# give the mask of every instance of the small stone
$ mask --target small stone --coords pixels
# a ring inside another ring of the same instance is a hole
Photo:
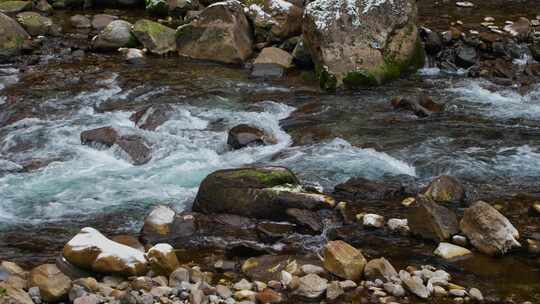
[[[169,275],[169,284],[171,287],[175,287],[179,286],[181,282],[189,282],[190,278],[189,270],[185,268],[179,267]]]
[[[450,296],[457,297],[463,297],[467,295],[467,292],[465,290],[459,289],[450,289],[448,293]]]
[[[290,285],[293,279],[293,276],[289,272],[282,270],[280,274],[280,279],[282,284],[287,287]]]
[[[263,304],[270,303],[279,303],[283,302],[283,296],[279,293],[269,288],[266,288],[257,294],[256,299],[261,303],[265,303]]]
[[[47,302],[56,302],[67,296],[71,288],[71,279],[65,275],[53,264],[45,264],[37,267],[32,270],[29,275],[29,286],[35,286],[39,287],[41,297]]]
[[[384,290],[393,296],[398,297],[403,297],[406,293],[403,287],[399,284],[391,283],[390,282],[383,284],[383,286]]]
[[[441,242],[436,249],[435,248],[434,254],[448,260],[471,255],[472,253],[471,251],[465,248],[455,245],[449,243]]]
[[[326,279],[322,278],[315,274],[309,274],[304,276],[299,279],[299,286],[295,292],[295,294],[309,298],[317,298],[323,294],[326,291],[328,284]]]
[[[301,269],[304,274],[309,274],[313,273],[318,274],[322,274],[326,272],[324,268],[322,267],[310,264],[305,264],[301,266]]]
[[[369,261],[366,265],[364,270],[364,274],[366,278],[370,280],[383,279],[387,281],[390,281],[392,277],[398,276],[398,274],[394,267],[384,258],[380,258],[378,259],[374,259]]]
[[[384,217],[376,214],[365,214],[363,217],[363,225],[364,227],[381,228],[384,226]]]
[[[216,287],[216,291],[220,297],[224,298],[228,298],[232,296],[232,294],[231,290],[227,287],[223,285],[217,285]]]
[[[474,3],[466,1],[459,1],[461,2],[456,2],[456,6],[460,7],[469,8],[476,6],[474,4]]]
[[[438,297],[443,297],[447,295],[448,293],[443,287],[439,286],[434,286],[433,289],[433,294]]]
[[[409,198],[405,198],[401,203],[402,205],[407,207],[414,203],[415,202],[415,198],[413,197],[407,197]]]
[[[334,274],[344,279],[356,280],[359,279],[363,272],[366,262],[366,260],[362,254],[361,251],[342,241],[332,241],[328,242],[325,248],[324,268]]]
[[[388,220],[387,225],[392,232],[398,232],[404,234],[408,233],[410,230],[407,219],[401,219],[393,218]]]
[[[354,281],[350,280],[340,281],[341,288],[345,290],[349,290],[353,289],[357,287],[357,285]]]
[[[489,22],[494,22],[495,20],[495,18],[491,17],[487,16],[489,17],[486,17],[485,16],[484,21]]]
[[[484,299],[483,295],[482,295],[481,291],[475,288],[471,288],[469,291],[469,295],[471,298],[472,299],[479,302],[482,302]]]
[[[249,290],[240,290],[234,293],[234,297],[235,299],[240,301],[245,300],[252,301],[256,301],[256,297],[257,293],[253,291]]]
[[[332,300],[334,300],[341,296],[344,292],[343,288],[341,286],[338,281],[333,281],[328,285],[327,289],[326,294],[327,299]]]
[[[246,280],[247,279],[242,279],[242,280],[234,284],[233,287],[236,290],[252,290],[253,288],[253,284]]]
[[[429,297],[430,293],[429,291],[423,283],[423,281],[420,277],[416,276],[411,276],[408,272],[401,270],[399,273],[399,277],[405,285],[410,292],[416,295],[421,298],[425,299]]]
[[[86,295],[78,298],[73,301],[73,304],[96,304],[100,303],[100,299],[95,295],[93,294],[89,294],[91,295]]]
[[[466,237],[461,235],[454,235],[452,238],[452,242],[457,245],[460,246],[464,247],[468,245],[468,241]]]

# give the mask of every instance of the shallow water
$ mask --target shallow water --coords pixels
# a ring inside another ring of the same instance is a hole
[[[107,56],[88,59],[80,64],[51,63],[47,66],[36,66],[30,74],[3,67],[0,74],[0,113],[21,113],[24,118],[0,128],[0,257],[32,264],[52,259],[65,242],[82,227],[90,225],[111,234],[139,231],[143,217],[153,204],[166,203],[179,210],[187,209],[196,194],[198,184],[207,174],[218,169],[257,164],[288,166],[304,181],[319,184],[329,191],[337,184],[355,176],[377,179],[393,176],[407,176],[423,184],[439,174],[451,174],[474,186],[480,198],[509,198],[523,192],[539,198],[540,170],[540,86],[534,86],[526,93],[484,81],[437,73],[423,73],[377,88],[333,94],[320,94],[315,84],[298,75],[293,75],[281,83],[249,78],[245,70],[212,64],[188,62],[177,59],[150,59],[149,65],[137,67],[121,64],[118,57]],[[491,259],[483,266],[444,263],[425,254],[434,248],[414,241],[399,241],[367,232],[360,244],[369,254],[393,257],[397,263],[435,263],[456,271],[464,282],[479,282],[493,274],[483,272],[497,262]],[[153,159],[146,165],[135,167],[119,157],[113,149],[100,151],[80,144],[80,131],[108,125],[113,126],[125,134],[141,134],[151,145]],[[503,289],[509,281],[501,279],[490,292],[508,295],[540,291],[537,269],[525,257],[501,259],[501,266],[493,270],[496,274],[515,267],[527,275]],[[241,123],[250,123],[262,128],[276,139],[275,145],[231,151],[226,146],[227,129]],[[409,113],[393,110],[389,101],[395,95],[417,94],[421,90],[448,107],[444,113],[421,119]],[[155,131],[138,130],[129,119],[131,114],[142,106],[153,103],[170,103],[174,109],[174,117]],[[388,216],[403,217],[403,210],[390,205],[365,207]],[[23,165],[36,160],[49,165],[26,173],[14,173]],[[539,226],[535,221],[516,224],[529,235],[536,233]],[[381,248],[380,243],[396,242],[387,248]],[[520,221],[516,212],[510,219]]]

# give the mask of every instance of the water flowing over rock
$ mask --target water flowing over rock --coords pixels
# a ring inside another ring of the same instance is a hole
[[[136,38],[141,43],[151,52],[160,55],[175,51],[176,47],[175,34],[174,30],[157,22],[152,21],[145,19],[137,21],[133,26],[132,31]]]
[[[462,202],[465,198],[465,190],[458,180],[452,177],[448,176],[440,176],[431,182],[423,194],[436,202],[448,202],[457,203]]]
[[[253,43],[250,25],[243,11],[242,5],[238,1],[232,0],[220,2],[211,5],[201,12],[197,19],[188,24],[181,26],[177,29],[176,36],[177,48],[179,55],[197,59],[209,60],[227,63],[243,63],[252,53],[252,43]]]
[[[193,206],[193,210],[204,213],[229,213],[249,217],[269,219],[287,219],[286,208],[311,209],[331,208],[334,204],[333,199],[322,194],[303,192],[298,180],[290,170],[282,167],[254,167],[250,168],[219,170],[206,177],[201,184]]]
[[[343,86],[354,87],[365,85],[376,85],[393,78],[397,78],[410,67],[420,66],[419,62],[423,61],[423,53],[417,36],[416,21],[417,10],[415,1],[407,0],[385,0],[381,1],[361,0],[319,0],[309,3],[304,11],[303,33],[305,41],[313,57],[316,67],[319,79],[323,88],[332,89]]]
[[[70,263],[81,268],[102,273],[110,273],[129,276],[130,275],[139,275],[144,273],[147,268],[147,261],[143,253],[131,247],[114,242],[104,236],[98,231],[92,228],[87,227],[82,229],[79,233],[64,246],[63,255]]]
[[[510,222],[507,218],[494,208],[485,202],[478,201],[464,211],[464,215],[460,223],[460,227],[463,232],[468,238],[473,246],[480,251],[486,254],[493,255],[501,255],[513,248],[522,246],[519,242],[519,232]]]
[[[134,122],[137,127],[142,129],[154,131],[161,125],[167,121],[170,117],[173,111],[172,105],[164,104],[159,104],[155,105],[149,106],[143,109],[136,112],[129,119]]]
[[[0,12],[0,59],[15,55],[19,53],[23,47],[25,41],[29,38],[29,34],[14,20],[8,16]]]
[[[92,39],[92,45],[94,49],[101,50],[115,50],[122,47],[132,47],[136,46],[137,42],[131,31],[132,24],[126,21],[122,20],[114,20],[107,25],[99,34]]]
[[[56,302],[64,299],[67,295],[71,287],[71,279],[65,275],[53,264],[43,264],[33,269],[29,275],[29,285],[32,287],[38,287],[42,298],[47,302]]]
[[[459,232],[459,227],[456,215],[449,209],[432,201],[432,200],[423,195],[418,195],[412,208],[409,210],[407,218],[411,233],[420,237],[437,241],[443,241],[448,239]]]
[[[337,276],[338,276],[344,279],[356,281],[361,277],[367,261],[362,254],[361,251],[342,241],[329,241],[325,247],[324,264],[325,269]]]

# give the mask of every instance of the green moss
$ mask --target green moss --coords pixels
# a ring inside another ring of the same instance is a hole
[[[262,184],[266,185],[266,187],[274,187],[280,185],[288,184],[293,185],[297,185],[298,181],[294,175],[290,171],[283,169],[269,170],[248,168],[246,169],[240,169],[228,172],[227,176],[228,175],[232,178],[253,178],[257,180]]]
[[[0,288],[0,298],[2,298],[6,296],[7,294],[7,290],[4,288]]]
[[[323,89],[327,91],[335,91],[337,87],[337,79],[335,75],[329,72],[327,67],[326,66],[316,65],[315,71],[316,75],[319,80],[320,86]]]

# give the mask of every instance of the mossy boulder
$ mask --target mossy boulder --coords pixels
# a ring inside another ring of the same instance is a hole
[[[415,24],[417,12],[416,2],[411,0],[379,1],[375,3],[359,0],[354,1],[355,9],[349,9],[350,3],[343,0],[328,2],[324,0],[316,0],[306,7],[303,25],[303,33],[304,41],[311,54],[316,67],[316,71],[322,87],[329,90],[339,87],[345,87],[354,88],[363,86],[378,85],[395,78],[422,65],[424,56]]]
[[[29,34],[14,20],[8,16],[0,12],[0,59],[3,58],[18,54],[23,47],[25,41],[29,38]]]
[[[203,180],[193,206],[193,210],[204,213],[223,213],[234,214],[249,217],[280,220],[287,219],[286,208],[308,209],[313,210],[331,207],[335,204],[332,198],[322,194],[304,192],[298,180],[290,170],[282,167],[254,167],[247,168],[220,170],[209,175]]]
[[[3,1],[5,2],[0,2],[0,12],[8,14],[15,14],[23,11],[30,10],[32,7],[32,2],[28,1]]]
[[[93,38],[92,43],[93,48],[99,50],[116,50],[122,47],[133,47],[137,45],[137,40],[131,31],[132,24],[126,21],[122,20],[116,20],[111,22],[97,35]]]
[[[140,42],[151,52],[160,55],[176,50],[175,34],[175,30],[156,22],[145,19],[143,19],[136,22],[133,27],[132,31],[136,38]]]
[[[251,26],[244,13],[242,5],[236,1],[226,1],[213,4],[204,9],[197,18],[188,24],[178,27],[176,34],[176,42],[179,55],[195,59],[210,60],[220,62],[235,64],[242,63],[250,57],[252,53],[253,40]]]
[[[23,12],[18,14],[17,14],[16,18],[19,23],[26,29],[29,34],[33,36],[44,35],[49,34],[53,32],[53,22],[50,18],[42,16],[38,13],[34,12]]]

